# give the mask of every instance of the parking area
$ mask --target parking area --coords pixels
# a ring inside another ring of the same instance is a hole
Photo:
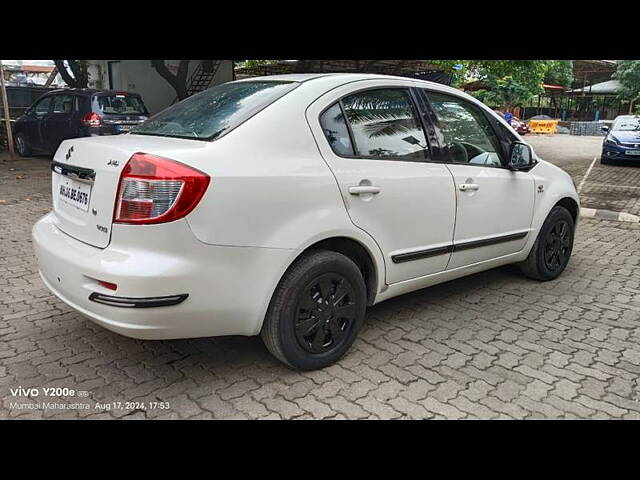
[[[549,160],[558,165],[569,173],[578,187],[582,184],[580,192],[582,207],[587,208],[607,210],[615,212],[625,212],[633,215],[640,216],[640,160],[630,161],[629,165],[600,165],[600,159],[603,137],[556,135],[529,135],[525,138],[542,158]],[[582,183],[585,175],[593,163],[587,179]]]
[[[39,278],[30,240],[31,225],[50,209],[50,163],[46,156],[12,161],[0,156],[0,418],[275,418],[381,418],[640,418],[640,224],[589,219],[581,220],[571,261],[565,273],[556,281],[541,283],[526,279],[513,267],[499,268],[395,298],[369,309],[364,327],[350,352],[338,364],[316,372],[294,372],[273,359],[258,338],[235,337],[168,341],[139,341],[119,336],[89,322],[49,293]],[[583,206],[640,214],[640,167],[601,166],[596,161],[582,190]],[[565,168],[579,185],[600,148],[601,138],[558,136],[525,137],[542,157]],[[43,403],[43,398],[28,399],[18,387],[65,387],[84,392],[82,398],[54,398],[55,408],[31,408],[29,404]]]

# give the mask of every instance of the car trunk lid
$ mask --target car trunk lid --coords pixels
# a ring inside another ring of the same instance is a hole
[[[110,243],[114,209],[121,172],[133,154],[137,152],[143,152],[174,159],[189,158],[194,151],[207,147],[207,143],[199,141],[160,137],[125,134],[127,135],[81,138],[64,141],[55,154],[52,165],[52,200],[58,228],[70,236],[93,246],[104,248]]]

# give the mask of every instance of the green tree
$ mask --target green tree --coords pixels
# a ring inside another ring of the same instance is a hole
[[[640,99],[640,60],[622,60],[617,62],[617,69],[613,77],[621,82],[621,89],[618,96],[621,100],[629,101],[629,114],[633,112],[634,103]]]
[[[536,85],[528,84],[523,84],[516,80],[511,76],[506,76],[499,78],[492,76],[488,78],[488,84],[490,88],[481,98],[484,102],[501,107],[507,111],[512,111],[514,107],[523,104],[535,95],[541,94],[543,91],[541,84]]]
[[[551,60],[547,62],[547,68],[544,79],[545,83],[563,86],[565,89],[569,89],[573,81],[573,61],[569,60]]]

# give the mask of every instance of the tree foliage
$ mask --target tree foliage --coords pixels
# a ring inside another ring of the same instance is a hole
[[[473,94],[480,99],[509,110],[515,106],[523,104],[532,97],[544,93],[543,83],[557,84],[569,89],[573,80],[573,62],[564,60],[430,60],[429,62],[452,76],[452,85],[462,87],[466,81],[478,81],[486,88]]]
[[[617,62],[617,69],[613,77],[621,82],[621,89],[618,95],[619,98],[630,102],[630,112],[633,112],[633,104],[640,99],[640,60],[622,60]]]
[[[89,79],[88,66],[87,60],[53,60],[56,66],[58,71],[67,85],[71,88],[87,88]]]
[[[501,78],[490,77],[489,82],[490,90],[487,90],[482,100],[487,103],[503,107],[507,111],[512,111],[515,106],[522,105],[535,95],[540,93],[543,90],[541,86],[524,85],[518,81],[514,80],[512,76],[505,76]]]

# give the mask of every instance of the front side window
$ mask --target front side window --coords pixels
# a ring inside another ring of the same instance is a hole
[[[43,115],[48,113],[52,98],[54,98],[52,96],[48,96],[38,102],[35,107],[34,111],[36,115]]]
[[[499,154],[499,142],[495,132],[487,119],[478,107],[464,100],[451,96],[427,91],[426,94],[438,120],[438,126],[443,136],[444,148],[451,161],[456,163],[491,166],[498,167],[502,166]]]
[[[387,88],[359,92],[341,99],[346,117],[351,129],[356,155],[361,157],[387,159],[406,160],[419,160],[429,158],[429,149],[420,120],[409,91],[401,88]]]
[[[53,105],[53,113],[70,113],[73,111],[73,107],[74,99],[72,95],[57,95],[54,100]]]
[[[162,136],[208,140],[213,140],[239,125],[299,85],[297,82],[279,81],[242,81],[228,83],[216,86],[186,99],[156,115],[130,132],[134,134]]]

